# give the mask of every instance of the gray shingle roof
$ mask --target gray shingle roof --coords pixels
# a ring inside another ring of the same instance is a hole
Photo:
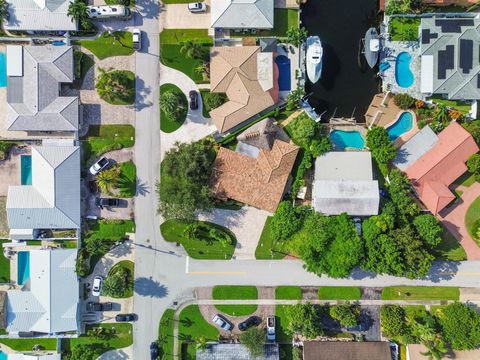
[[[74,79],[74,60],[72,47],[46,45],[48,46],[24,46],[23,51],[23,76],[9,76],[7,91],[7,130],[37,131],[78,131],[79,118],[79,102],[78,97],[63,97],[59,95],[61,83],[71,83]]]
[[[274,0],[211,0],[211,28],[220,28],[233,29],[238,28],[269,29],[273,28],[274,22]]]
[[[197,360],[279,360],[279,349],[277,344],[264,344],[264,355],[256,357],[252,357],[246,346],[241,344],[208,344],[206,350],[197,350],[196,357]]]
[[[393,162],[400,170],[405,171],[410,165],[414,163],[435,145],[438,141],[438,137],[429,126],[425,126],[423,129],[416,134],[400,147],[397,151],[397,155]]]

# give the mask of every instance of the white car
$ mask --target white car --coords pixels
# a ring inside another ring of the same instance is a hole
[[[92,175],[96,175],[110,165],[110,161],[107,158],[103,157],[95,163],[90,167],[89,171]]]
[[[95,296],[100,296],[100,291],[102,286],[103,280],[104,279],[100,276],[96,276],[93,281],[92,291],[92,295]]]
[[[133,38],[133,48],[138,51],[139,50],[141,50],[142,43],[141,42],[141,31],[138,29],[136,28],[132,30]]]
[[[213,323],[223,330],[227,331],[231,331],[233,328],[233,324],[220,314],[216,314],[212,319]]]
[[[207,6],[205,3],[201,2],[196,2],[194,3],[189,3],[188,6],[188,10],[193,13],[197,13],[206,12],[207,8]]]

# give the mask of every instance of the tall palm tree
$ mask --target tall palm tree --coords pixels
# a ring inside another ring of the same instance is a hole
[[[111,188],[117,186],[118,182],[118,175],[119,177],[118,170],[115,168],[111,168],[100,172],[97,176],[96,180],[99,187],[100,187],[101,191],[107,194],[111,194]]]
[[[203,336],[201,336],[196,338],[196,349],[199,350],[205,351],[207,347],[207,339]]]
[[[449,112],[446,106],[441,104],[438,104],[433,116],[434,120],[442,122],[444,121],[448,121],[449,119]]]
[[[178,95],[176,94],[172,91],[168,91],[161,94],[160,99],[160,107],[163,112],[171,116],[175,116],[178,113],[179,109],[183,107],[184,106],[180,103]]]
[[[182,45],[180,49],[181,53],[186,55],[187,57],[195,59],[199,59],[202,58],[203,54],[203,50],[201,44],[189,40],[187,41],[182,43]]]
[[[68,16],[70,16],[72,21],[81,22],[83,18],[84,19],[88,19],[87,5],[86,4],[83,0],[75,0],[72,2],[70,2],[67,13]]]

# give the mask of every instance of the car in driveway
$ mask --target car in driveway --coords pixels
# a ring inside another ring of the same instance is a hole
[[[159,350],[158,345],[159,344],[155,341],[150,344],[150,352],[151,360],[156,360],[158,357]]]
[[[132,30],[133,46],[134,49],[138,51],[139,50],[141,50],[142,43],[141,38],[142,38],[140,29],[136,28]]]
[[[86,306],[86,310],[89,311],[97,312],[104,311],[111,311],[113,308],[113,304],[110,302],[101,303],[97,302],[88,302]]]
[[[103,277],[101,276],[96,276],[93,281],[92,290],[92,295],[95,296],[100,296],[100,293],[103,282]]]
[[[110,161],[107,158],[103,157],[96,162],[89,168],[89,172],[93,175],[97,175],[100,172],[105,169],[110,165]]]
[[[275,331],[275,327],[276,323],[275,316],[272,315],[267,317],[267,340],[272,342],[275,341],[276,336]]]
[[[188,10],[193,13],[199,13],[206,12],[207,8],[207,6],[205,3],[201,2],[195,2],[193,3],[189,3],[188,6]]]
[[[190,110],[197,110],[198,108],[198,95],[197,91],[193,90],[192,89],[189,93],[189,98]]]
[[[354,217],[353,220],[355,227],[356,230],[359,236],[363,235],[362,234],[362,220],[358,217]]]
[[[120,199],[116,198],[96,198],[96,202],[95,200],[96,205],[100,208],[107,207],[118,207],[120,204]]]
[[[261,324],[262,320],[260,317],[256,316],[251,316],[251,317],[240,323],[239,323],[238,327],[240,331],[244,331],[248,329],[253,326],[257,326]]]
[[[115,320],[118,322],[131,322],[136,320],[136,315],[132,313],[128,313],[130,314],[119,314],[115,316]]]
[[[221,329],[227,331],[232,331],[233,329],[233,324],[223,316],[219,314],[217,314],[212,318],[213,323]]]

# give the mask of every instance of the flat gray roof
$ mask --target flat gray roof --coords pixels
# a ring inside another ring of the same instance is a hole
[[[393,162],[393,164],[401,170],[404,171],[411,165],[414,163],[434,146],[438,142],[438,137],[429,126],[426,126],[406,142],[397,150],[397,155]]]

